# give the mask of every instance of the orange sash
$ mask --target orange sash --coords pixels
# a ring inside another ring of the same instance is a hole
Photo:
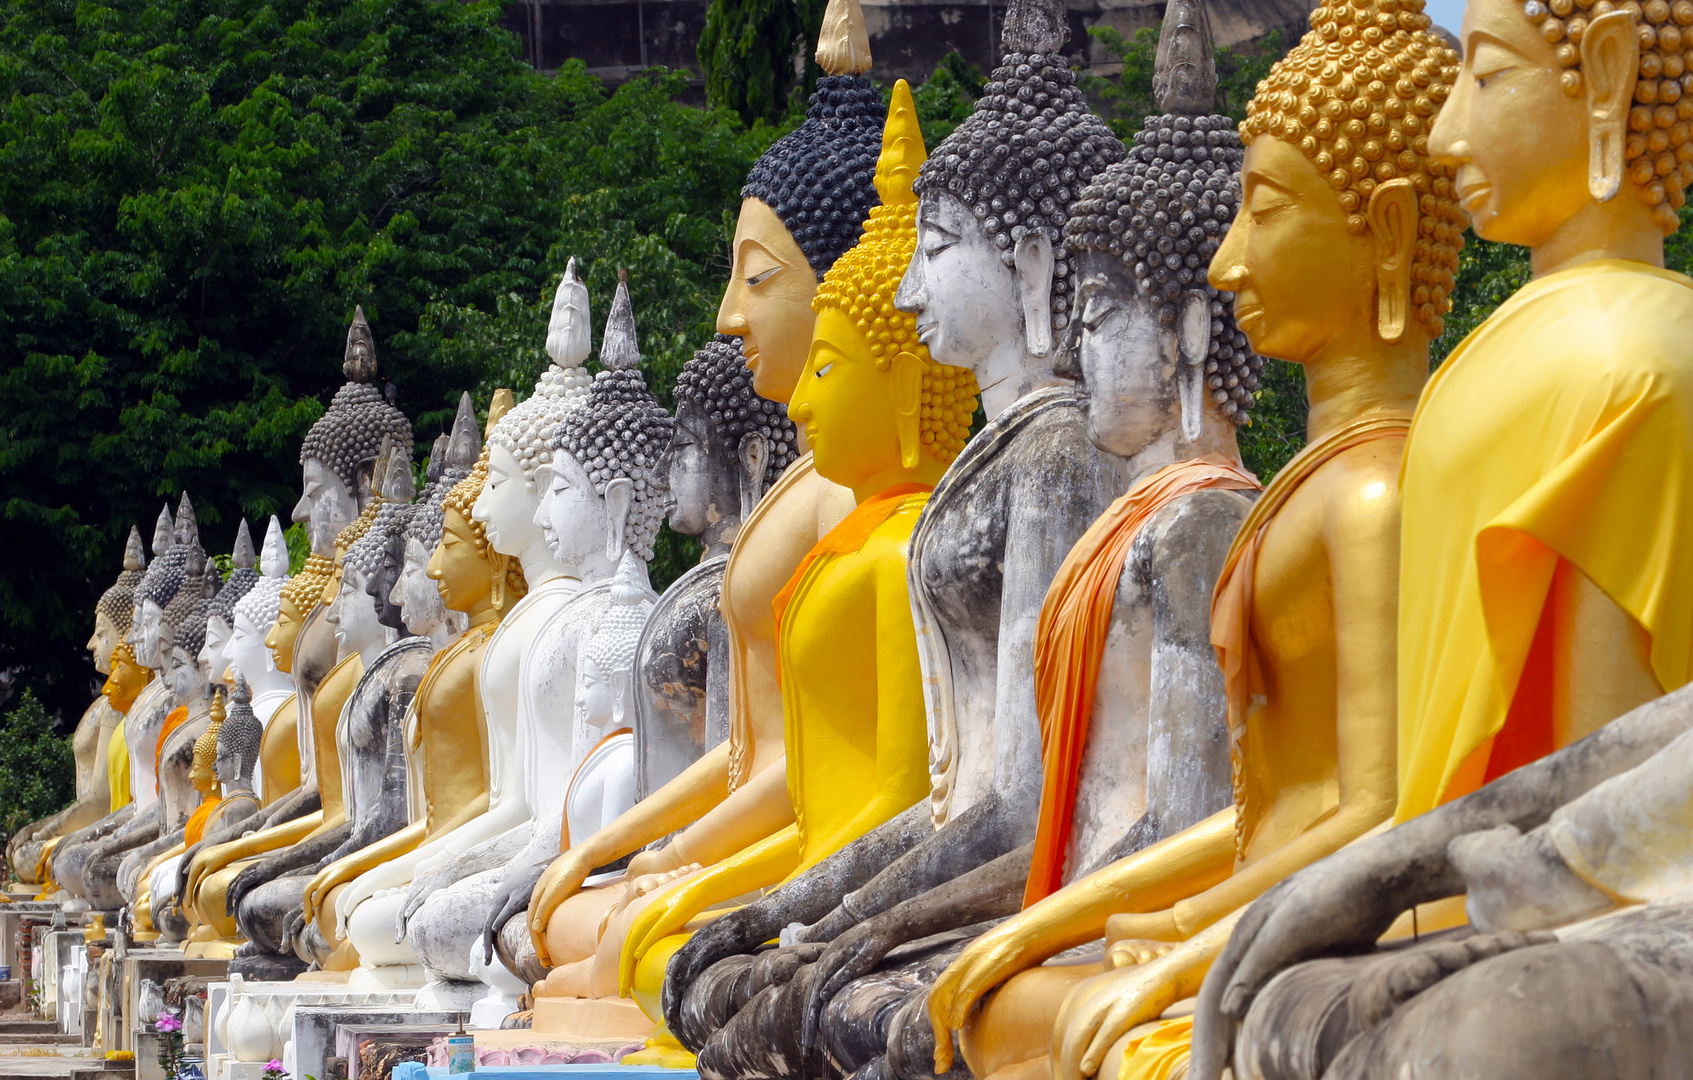
[[[1237,533],[1215,589],[1211,616],[1211,640],[1223,672],[1228,709],[1234,791],[1237,810],[1237,852],[1244,849],[1254,815],[1246,800],[1241,741],[1254,696],[1262,694],[1264,684],[1250,638],[1256,559],[1269,524],[1299,486],[1327,462],[1347,449],[1383,438],[1406,438],[1411,423],[1408,415],[1389,415],[1358,420],[1305,447],[1278,472]]]
[[[802,559],[792,576],[772,600],[772,609],[777,627],[777,640],[781,641],[780,626],[788,604],[813,562],[824,555],[857,552],[873,532],[899,509],[903,499],[910,495],[932,491],[932,485],[901,483],[892,486],[866,499],[814,545]]]
[[[213,812],[223,800],[218,794],[210,794],[196,809],[185,826],[184,845],[191,846],[199,842],[203,837],[207,823]]]
[[[1043,786],[1034,852],[1023,901],[1026,908],[1061,888],[1065,859],[1073,829],[1073,812],[1098,680],[1119,581],[1128,551],[1145,523],[1170,502],[1203,489],[1259,491],[1258,479],[1237,464],[1215,454],[1170,464],[1149,475],[1111,505],[1073,546],[1050,586],[1040,614],[1035,649],[1036,700],[1041,729]]]

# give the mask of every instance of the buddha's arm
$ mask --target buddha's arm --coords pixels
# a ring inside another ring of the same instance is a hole
[[[299,869],[311,867],[341,844],[350,830],[350,825],[344,822],[332,828],[319,830],[295,844],[282,848],[270,856],[243,869],[226,887],[226,908],[232,912],[239,908],[244,898],[256,887]]]
[[[569,847],[547,867],[530,897],[530,926],[544,928],[559,904],[576,893],[594,869],[617,860],[700,819],[727,798],[731,749],[727,740],[711,749],[676,777],[593,834]],[[656,871],[647,864],[631,869],[630,878]]]
[[[1110,915],[1126,910],[1156,911],[1227,877],[1233,868],[1235,849],[1235,814],[1231,807],[1191,828],[1068,885],[978,938],[942,973],[930,993],[929,1014],[936,1031],[937,1061],[951,1062],[951,1030],[962,1028],[981,997],[1016,973],[1039,964],[1057,953],[1099,938]]]
[[[620,995],[630,996],[635,967],[648,950],[665,937],[678,932],[704,909],[782,880],[798,865],[801,847],[798,825],[792,825],[719,863],[668,888],[637,915],[622,946],[619,968]]]
[[[203,850],[195,859],[190,871],[188,886],[191,895],[197,894],[204,878],[236,861],[265,853],[298,841],[314,830],[322,822],[322,811],[317,811],[304,816],[224,844]]]
[[[427,821],[419,820],[363,849],[336,861],[318,872],[307,886],[304,896],[304,922],[310,922],[330,891],[339,885],[353,880],[369,870],[389,860],[412,851],[421,844],[427,833]]]
[[[795,816],[787,785],[786,756],[781,755],[703,815],[663,849],[664,861],[646,860],[631,864],[631,875],[666,871],[694,863],[709,865],[727,858],[793,824]]]
[[[450,856],[458,852],[451,846],[453,834],[463,826],[476,819],[486,816],[490,801],[489,793],[485,789],[474,796],[450,816],[440,821],[429,830],[428,838],[414,850],[407,864],[408,878],[415,872],[422,861],[438,855]],[[406,882],[396,881],[390,884],[396,887]]]

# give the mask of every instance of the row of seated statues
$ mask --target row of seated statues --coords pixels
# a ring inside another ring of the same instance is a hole
[[[1468,0],[1459,55],[1414,0],[1324,0],[1236,123],[1216,113],[1217,72],[1203,0],[1172,0],[1158,42],[1153,114],[1128,144],[1087,106],[1068,61],[1062,0],[1013,0],[1004,15],[1003,57],[968,120],[927,148],[908,86],[878,90],[857,0],[830,0],[808,114],[747,175],[715,337],[682,368],[668,412],[643,373],[629,283],[619,280],[591,375],[590,297],[572,262],[558,284],[544,347],[551,363],[524,401],[496,392],[481,426],[468,394],[414,483],[413,425],[379,388],[373,329],[355,312],[335,398],[304,439],[298,506],[312,551],[293,576],[277,518],[257,550],[243,521],[225,577],[203,549],[189,496],[160,514],[148,560],[133,529],[88,647],[107,684],[76,729],[77,801],[10,839],[14,874],[252,977],[421,990],[418,1000],[559,1039],[646,1042],[632,1061],[696,1066],[705,1077],[1040,1078],[1660,1077],[1693,1060],[1693,799],[1693,281],[1662,268],[1693,174],[1693,0]],[[1530,250],[1534,277],[1429,371],[1459,271],[1464,229]],[[1265,356],[1301,366],[1308,400],[1306,442],[1265,486],[1240,459]],[[701,561],[659,595],[647,571],[662,521],[700,541]]]

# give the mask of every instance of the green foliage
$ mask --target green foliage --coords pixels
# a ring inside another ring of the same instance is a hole
[[[0,665],[34,686],[51,714],[79,714],[94,686],[81,646],[95,599],[114,577],[130,523],[152,521],[162,500],[192,491],[208,551],[228,551],[237,516],[285,515],[297,495],[299,439],[337,386],[346,325],[357,303],[372,321],[384,376],[396,383],[423,447],[448,425],[461,388],[477,387],[482,402],[501,379],[527,391],[554,284],[569,254],[580,255],[602,320],[618,267],[628,267],[639,328],[661,390],[709,327],[740,182],[775,131],[673,102],[685,77],[659,72],[608,93],[574,61],[550,79],[529,69],[492,0],[0,0],[0,543],[12,554],[0,575]],[[526,334],[526,357],[512,349],[513,327]]]
[[[970,115],[986,84],[986,78],[976,66],[965,61],[959,53],[953,50],[943,57],[930,77],[913,90],[913,99],[926,146],[932,150]],[[884,93],[884,97],[892,95],[890,86]]]
[[[297,574],[303,567],[311,552],[309,534],[304,523],[297,522],[289,525],[284,531],[284,539],[289,558],[289,575]]]
[[[1120,76],[1099,76],[1085,69],[1078,73],[1078,84],[1096,110],[1126,142],[1143,126],[1144,118],[1159,112],[1152,96],[1154,65],[1158,41],[1159,27],[1143,27],[1130,39],[1111,26],[1090,26],[1088,33],[1123,66]],[[1257,41],[1238,48],[1215,48],[1214,53],[1219,78],[1214,111],[1239,121],[1244,119],[1246,106],[1274,62],[1284,54],[1291,44],[1283,30],[1275,29]]]
[[[51,723],[40,702],[31,690],[25,688],[15,708],[0,718],[0,832],[9,835],[23,825],[57,812],[75,797],[75,767],[70,738],[53,735]]]
[[[704,72],[708,104],[733,110],[749,125],[761,121],[776,124],[797,105],[803,112],[803,100],[817,77],[815,61],[811,59],[821,23],[823,3],[813,0],[798,4],[791,0],[711,0],[695,53]],[[795,55],[806,45],[807,70],[803,81],[795,69]]]

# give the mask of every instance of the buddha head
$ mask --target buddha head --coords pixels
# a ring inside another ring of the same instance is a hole
[[[293,521],[307,523],[313,554],[332,558],[334,540],[357,517],[373,495],[377,453],[385,437],[410,455],[412,440],[410,423],[371,382],[377,373],[374,339],[359,306],[348,332],[342,370],[348,381],[338,390],[325,414],[314,423],[301,446],[302,496],[293,511]]]
[[[1208,279],[1218,288],[1235,294],[1235,319],[1259,354],[1305,364],[1333,349],[1362,351],[1381,343],[1422,348],[1443,329],[1463,229],[1449,170],[1430,153],[1429,129],[1456,76],[1458,57],[1430,28],[1420,0],[1327,0],[1312,13],[1312,29],[1261,81],[1240,130],[1247,148],[1242,167],[1242,208],[1211,264]]]
[[[1064,243],[1064,226],[1076,198],[1094,176],[1126,155],[1124,146],[1088,107],[1065,60],[1057,52],[1068,36],[1062,0],[1018,0],[1007,8],[1003,34],[1004,57],[971,115],[938,146],[918,175],[918,246],[898,295],[898,308],[916,316],[919,336],[937,362],[972,369],[992,415],[1049,377],[1056,337],[1071,321],[1075,273]]]
[[[1203,275],[1239,207],[1241,147],[1232,120],[1209,113],[1217,80],[1202,9],[1192,0],[1175,0],[1165,19],[1155,80],[1164,114],[1148,118],[1124,161],[1108,167],[1082,190],[1066,223],[1064,244],[1076,273],[1076,310],[1054,370],[1080,382],[1090,441],[1106,452],[1127,457],[1168,438],[1230,448],[1234,427],[1247,422],[1262,363],[1235,325],[1231,309]],[[1175,111],[1196,102],[1197,113]]]
[[[247,522],[244,518],[239,522],[237,536],[231,558],[232,572],[207,604],[203,644],[198,657],[215,682],[226,682],[228,665],[227,654],[233,627],[235,606],[259,583],[260,576],[255,566],[257,560]]]
[[[399,606],[406,629],[415,635],[432,635],[463,631],[464,614],[447,609],[427,567],[442,538],[445,500],[448,492],[471,473],[480,452],[474,409],[467,393],[462,396],[451,434],[437,440],[428,464],[426,485],[410,508],[404,527],[403,565],[390,594],[390,601]]]
[[[389,626],[382,621],[378,596],[386,597],[393,584],[382,590],[379,583],[390,535],[401,520],[411,500],[414,488],[409,452],[385,442],[379,454],[375,498],[336,543],[345,548],[338,570],[335,594],[324,615],[331,625],[342,658],[389,640]]]
[[[1463,30],[1465,46],[1461,70],[1429,138],[1431,152],[1454,171],[1458,198],[1480,237],[1539,249],[1551,242],[1564,226],[1582,217],[1608,222],[1605,232],[1657,229],[1664,236],[1677,230],[1686,187],[1693,178],[1693,147],[1688,140],[1693,111],[1693,4],[1683,0],[1626,0],[1478,0],[1466,6]]]
[[[391,453],[377,488],[381,504],[370,532],[349,550],[344,560],[357,559],[363,571],[365,593],[370,599],[377,621],[388,630],[404,632],[404,624],[399,608],[390,597],[403,569],[405,528],[411,517],[411,502],[416,492],[409,454]]]
[[[211,706],[209,727],[194,741],[189,780],[193,788],[204,796],[209,795],[216,789],[219,780],[215,766],[220,731],[225,719],[224,691],[220,688],[216,691]]]
[[[125,638],[135,658],[145,666],[155,671],[163,668],[161,629],[164,609],[183,584],[187,550],[172,552],[176,542],[175,527],[168,506],[161,510],[152,541],[152,559],[146,568],[132,598],[132,620]]]
[[[525,594],[527,587],[520,562],[493,549],[481,523],[473,520],[472,509],[486,481],[488,456],[484,448],[468,475],[449,488],[442,502],[442,528],[440,540],[427,564],[427,572],[447,608],[470,615],[473,624],[481,617],[500,617]],[[497,393],[488,413],[488,427],[490,431],[512,406],[510,392],[503,389]]]
[[[817,321],[806,367],[788,411],[794,422],[805,427],[819,475],[853,490],[859,501],[901,482],[933,484],[965,444],[976,403],[976,384],[971,371],[935,363],[917,334],[915,317],[894,307],[894,295],[915,248],[917,204],[911,185],[925,154],[909,89],[902,79],[894,89],[875,179],[881,200],[865,221],[862,239],[827,273],[814,301]]]
[[[753,166],[742,192],[742,204],[732,244],[732,270],[717,318],[716,331],[741,338],[757,394],[786,404],[805,364],[814,320],[812,301],[819,282],[837,258],[857,242],[864,217],[876,198],[871,182],[880,140],[883,112],[878,92],[866,75],[871,61],[860,6],[853,0],[830,0],[815,57],[825,72],[811,97],[805,122],[773,145]]]
[[[491,430],[488,440],[487,480],[471,514],[484,527],[495,550],[511,557],[547,548],[534,514],[541,495],[535,471],[550,462],[552,441],[569,411],[585,399],[592,378],[581,365],[590,352],[589,299],[586,287],[577,276],[573,257],[556,291],[546,344],[551,363],[529,398],[514,406]]]
[[[566,418],[557,435],[550,462],[536,471],[544,487],[535,518],[559,564],[577,569],[584,581],[603,577],[614,571],[627,554],[642,564],[650,561],[665,502],[665,477],[660,465],[673,435],[673,421],[646,385],[639,368],[640,355],[627,285],[622,273],[602,339],[601,360],[604,369],[596,375],[584,402]]]
[[[797,454],[797,435],[784,406],[757,395],[737,338],[720,334],[685,363],[675,385],[676,417],[666,472],[670,497],[669,526],[684,535],[717,537],[719,543],[732,543],[734,530]]]
[[[111,671],[102,688],[102,695],[114,710],[120,713],[126,713],[142,690],[153,679],[153,671],[137,661],[129,643],[121,643],[113,649],[111,660]]]
[[[142,578],[145,560],[138,530],[132,525],[124,553],[123,568],[113,585],[103,593],[96,605],[94,632],[86,646],[93,658],[96,669],[102,676],[111,674],[110,660],[113,652],[121,643],[133,620],[134,594]]]
[[[223,663],[238,678],[250,682],[265,673],[278,670],[272,653],[265,643],[265,637],[277,619],[281,593],[288,582],[289,558],[282,529],[274,514],[270,519],[258,564],[259,573],[251,588],[235,603],[231,613],[229,638],[224,651]]]
[[[651,608],[637,590],[631,603],[611,603],[598,615],[591,633],[581,645],[576,667],[575,728],[573,735],[580,756],[603,737],[615,731],[633,727],[635,710],[633,680],[636,651]]]
[[[238,676],[230,692],[230,702],[216,741],[214,768],[217,781],[221,783],[226,794],[253,789],[255,771],[260,757],[263,728],[251,707],[251,693],[245,681]]]

